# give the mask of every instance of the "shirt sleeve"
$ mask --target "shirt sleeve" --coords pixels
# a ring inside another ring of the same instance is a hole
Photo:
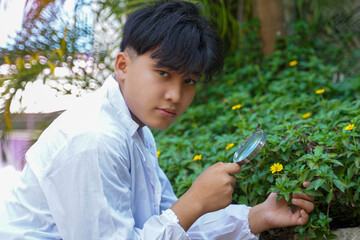
[[[229,239],[234,240],[239,239],[243,240],[258,239],[258,237],[252,233],[249,227],[248,216],[251,208],[245,205],[231,205],[226,208],[215,212],[208,213],[199,218],[190,228],[187,233],[191,239]],[[159,168],[158,173],[162,187],[162,191],[161,206],[163,209],[170,208],[177,200],[170,183],[168,179],[162,170]],[[177,221],[177,217],[175,216],[173,221]],[[169,209],[173,214],[176,215]]]
[[[162,211],[168,209],[178,200],[168,179],[163,171],[159,166],[158,169],[158,174],[161,185],[162,191],[161,195],[161,199],[160,208]]]
[[[259,236],[252,233],[249,227],[248,216],[251,208],[245,205],[240,205],[232,204],[226,208],[221,210],[205,214],[196,221],[188,230],[188,234],[192,240],[201,239],[209,239],[218,240],[222,239],[243,240],[249,240],[258,239]]]
[[[51,163],[45,168],[38,166],[35,159],[29,159],[29,165],[33,170],[46,197],[49,208],[59,232],[63,239],[182,239],[189,239],[187,233],[182,229],[172,211],[163,211],[161,215],[154,215],[147,220],[141,229],[135,227],[135,221],[131,211],[132,200],[131,185],[132,177],[129,171],[126,148],[110,137],[95,133],[88,133],[74,137],[56,151],[52,157],[44,154],[54,152],[48,149],[33,149],[28,158],[36,158],[36,151],[40,152],[41,158],[47,157],[51,158]],[[51,147],[51,144],[46,147]]]

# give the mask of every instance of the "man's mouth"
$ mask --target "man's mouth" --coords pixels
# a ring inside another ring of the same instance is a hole
[[[159,109],[160,114],[164,116],[165,117],[172,118],[176,116],[176,110],[172,108],[157,108],[158,111]]]

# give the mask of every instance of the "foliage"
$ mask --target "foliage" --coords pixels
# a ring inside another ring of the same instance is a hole
[[[242,33],[240,30],[236,17],[236,13],[239,2],[235,0],[230,0],[226,1],[222,0],[218,1],[202,0],[187,0],[199,5],[200,10],[203,15],[207,17],[210,22],[214,27],[214,29],[218,29],[218,33],[221,37],[224,43],[226,51],[231,52],[232,50],[237,48],[237,42],[240,38]],[[113,16],[119,21],[122,22],[125,20],[124,16],[133,12],[139,8],[145,5],[153,4],[160,1],[156,0],[115,0],[113,1],[101,0],[96,1],[99,7],[99,11],[95,12],[99,18],[103,14],[107,20]],[[245,4],[249,5],[251,1],[247,0]],[[163,0],[164,3],[170,0]],[[248,12],[252,12],[249,9]]]
[[[315,203],[316,207],[308,224],[295,229],[299,234],[300,239],[307,237],[318,239],[332,238],[330,229],[342,225],[355,226],[360,216],[360,203],[359,199],[360,185],[360,131],[360,76],[347,75],[345,63],[336,61],[342,52],[331,43],[318,40],[311,40],[309,26],[303,22],[298,22],[293,26],[297,33],[289,38],[279,39],[278,48],[274,54],[265,58],[258,55],[260,45],[257,40],[259,24],[255,21],[241,27],[248,29],[247,38],[240,43],[243,47],[227,59],[223,74],[218,81],[200,87],[195,102],[178,121],[165,131],[154,131],[160,152],[159,163],[166,173],[173,185],[175,193],[179,196],[187,190],[196,176],[209,166],[218,161],[231,162],[237,144],[257,128],[257,122],[268,135],[267,143],[259,155],[253,161],[242,167],[242,172],[237,175],[238,184],[233,197],[234,203],[254,205],[264,201],[269,191],[279,192],[279,197],[291,198],[291,193],[302,192],[317,196]],[[270,168],[275,162],[284,165],[284,170],[271,173]],[[301,187],[303,180],[311,180],[311,185],[305,189]],[[338,79],[339,74],[346,76],[344,82]],[[201,160],[193,157],[201,153]],[[351,128],[350,124],[354,124],[352,130],[345,130]],[[229,147],[231,143],[235,143],[235,147]],[[341,41],[347,41],[346,37]]]
[[[334,0],[297,0],[296,3],[297,7],[296,7],[299,18],[306,21],[310,24],[312,33],[311,32],[312,38],[320,38],[324,40],[330,40],[338,43],[336,44],[339,49],[343,49],[343,54],[337,56],[339,61],[345,61],[348,63],[347,68],[350,73],[355,75],[359,75],[359,69],[360,65],[359,56],[360,41],[359,28],[359,23],[360,17],[359,13],[360,7],[359,1],[353,0],[340,1]],[[342,41],[343,36],[352,39],[348,41]],[[354,57],[353,51],[357,51],[357,57]]]
[[[25,9],[30,9],[24,13],[24,19],[22,28],[17,34],[12,43],[5,48],[0,49],[0,64],[5,73],[0,73],[0,81],[2,105],[0,111],[2,116],[5,120],[5,130],[11,130],[10,115],[10,105],[15,96],[25,90],[27,84],[40,79],[45,83],[54,80],[58,82],[51,86],[65,94],[71,93],[71,89],[66,86],[70,84],[85,89],[94,89],[100,85],[93,76],[94,70],[94,60],[91,56],[92,34],[88,19],[80,14],[89,10],[90,2],[84,0],[75,2],[73,12],[68,13],[64,7],[64,0],[58,1],[50,0],[44,1],[38,0],[36,1],[26,1],[28,4]],[[54,73],[60,70],[64,71],[60,77]]]

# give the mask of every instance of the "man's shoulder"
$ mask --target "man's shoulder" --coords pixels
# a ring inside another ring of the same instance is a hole
[[[45,166],[51,164],[52,159],[56,159],[60,153],[67,152],[73,155],[80,151],[86,152],[107,150],[114,151],[120,151],[124,152],[130,144],[131,138],[126,130],[126,126],[116,121],[113,116],[108,116],[112,113],[106,113],[96,106],[94,108],[90,109],[73,108],[66,111],[62,114],[46,129],[44,131],[36,142],[29,150],[26,155],[27,161],[43,162],[44,168]]]
[[[128,159],[129,153],[129,146],[131,146],[131,139],[125,134],[119,133],[115,135],[107,131],[104,131],[100,128],[96,128],[92,129],[88,128],[56,128],[52,129],[50,128],[45,131],[34,145],[30,148],[26,154],[26,160],[30,165],[37,176],[41,179],[48,175],[52,170],[61,168],[70,164],[75,165],[81,162],[92,162],[92,160],[98,159],[100,163],[104,162],[100,159],[106,160],[110,164],[117,164],[128,165],[125,160]]]
[[[123,138],[127,136],[127,123],[121,115],[126,115],[115,108],[112,105],[108,100],[103,92],[98,92],[90,95],[77,102],[75,105],[64,112],[56,119],[51,124],[43,133],[50,132],[57,134],[60,134],[68,136],[72,136],[82,134],[94,134],[94,132],[101,133],[111,136]]]

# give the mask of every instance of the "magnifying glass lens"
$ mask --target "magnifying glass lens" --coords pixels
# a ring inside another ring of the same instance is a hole
[[[237,149],[233,157],[233,161],[242,165],[252,160],[260,151],[264,145],[267,139],[266,135],[263,130],[259,129],[260,130],[257,130],[248,137],[245,140]]]

